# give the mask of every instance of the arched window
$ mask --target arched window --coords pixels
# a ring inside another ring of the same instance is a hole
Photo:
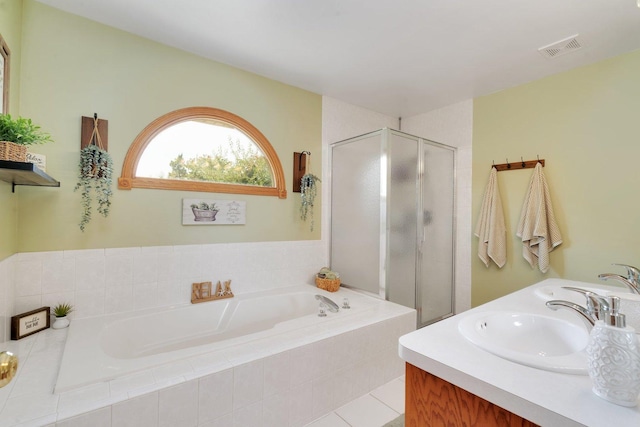
[[[223,110],[206,107],[190,107],[165,114],[152,122],[139,134],[130,147],[125,158],[121,176],[118,181],[119,189],[146,188],[260,195],[287,198],[282,166],[276,152],[263,134],[245,119]]]

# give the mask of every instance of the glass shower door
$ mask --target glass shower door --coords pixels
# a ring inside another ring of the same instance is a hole
[[[342,284],[370,292],[384,299],[385,257],[386,236],[384,234],[385,213],[383,187],[386,183],[385,175],[386,165],[384,158],[381,131],[340,143],[336,143],[332,148],[331,165],[332,172],[331,183],[331,269],[340,273]]]
[[[409,307],[416,307],[416,270],[417,226],[416,217],[418,206],[418,172],[419,138],[396,131],[388,131],[388,167],[387,201],[388,271],[386,283],[386,299],[393,302]]]
[[[420,169],[421,177],[421,214],[418,219],[420,234],[420,241],[418,247],[418,277],[417,298],[419,302],[418,309],[418,328],[451,315],[454,311],[454,276],[455,190],[455,149],[428,141],[422,140]]]

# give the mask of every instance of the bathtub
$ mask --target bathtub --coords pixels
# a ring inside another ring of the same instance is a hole
[[[256,294],[192,305],[115,320],[105,325],[101,332],[100,346],[107,355],[117,359],[134,359],[228,340],[270,329],[276,325],[286,321],[317,313],[318,305],[312,290],[287,289],[274,294]]]
[[[234,347],[267,339],[274,343],[274,336],[286,336],[309,327],[335,328],[335,322],[344,322],[362,316],[378,307],[380,301],[343,289],[334,294],[306,285],[301,285],[255,293],[237,295],[232,298],[196,304],[192,304],[73,320],[69,329],[62,360],[55,388],[57,394],[95,383],[107,381],[139,371],[209,353],[213,357],[224,356],[224,351]],[[345,296],[352,300],[352,309],[329,313],[327,317],[317,317],[319,303],[315,297],[316,293],[326,296],[340,305]]]

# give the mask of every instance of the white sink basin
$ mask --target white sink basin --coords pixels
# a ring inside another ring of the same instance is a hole
[[[534,314],[500,311],[492,311],[469,315],[461,319],[458,326],[460,333],[467,339],[484,350],[508,360],[532,367],[557,372],[581,375],[587,375],[587,357],[584,352],[589,336],[585,327],[552,317]]]

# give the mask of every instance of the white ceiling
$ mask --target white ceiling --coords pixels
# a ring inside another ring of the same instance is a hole
[[[410,116],[514,86],[640,48],[640,9],[634,0],[251,0],[38,0],[43,3],[147,38],[301,88],[393,116]],[[583,48],[548,60],[538,52],[539,48],[579,33]]]

